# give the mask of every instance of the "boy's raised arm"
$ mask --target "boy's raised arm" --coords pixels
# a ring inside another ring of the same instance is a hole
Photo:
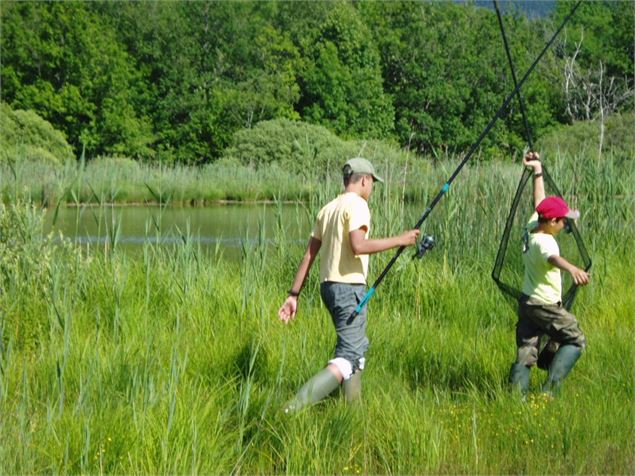
[[[540,161],[540,156],[537,152],[529,151],[523,158],[523,164],[527,167],[533,169],[533,179],[534,201],[534,208],[536,208],[541,201],[545,198],[544,182],[542,172],[542,165]]]

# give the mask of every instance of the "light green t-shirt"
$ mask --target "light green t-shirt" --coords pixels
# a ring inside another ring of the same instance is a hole
[[[342,194],[322,208],[318,215],[312,234],[313,237],[321,241],[320,282],[327,281],[356,284],[365,284],[368,268],[368,255],[355,255],[351,249],[349,233],[363,227],[367,230],[365,236],[369,237],[370,227],[370,213],[367,202],[356,193],[350,192]]]
[[[523,260],[525,268],[522,292],[526,295],[545,304],[554,304],[561,301],[561,292],[562,286],[560,269],[548,262],[549,257],[560,254],[558,244],[552,235],[545,233],[531,233],[538,226],[538,214],[534,213],[527,224],[525,230],[523,242]]]

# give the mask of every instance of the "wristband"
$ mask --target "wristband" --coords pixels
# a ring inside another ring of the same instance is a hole
[[[533,175],[534,180],[536,178],[542,177],[543,175],[543,173],[541,172],[539,173],[537,173]]]
[[[299,297],[300,292],[293,291],[293,289],[289,289],[288,294],[288,296],[297,297]]]

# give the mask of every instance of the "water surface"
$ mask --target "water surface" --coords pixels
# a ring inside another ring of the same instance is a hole
[[[310,232],[309,219],[303,205],[272,205],[268,204],[248,205],[231,204],[200,207],[118,206],[95,207],[91,206],[60,208],[57,214],[51,209],[46,216],[46,231],[59,231],[78,244],[93,246],[115,245],[133,251],[146,243],[173,244],[188,239],[206,249],[221,247],[226,255],[238,256],[243,245],[271,244],[277,233],[282,233],[289,241],[305,243]]]

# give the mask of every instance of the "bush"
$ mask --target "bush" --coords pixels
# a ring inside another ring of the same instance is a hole
[[[259,122],[254,128],[238,130],[233,139],[233,145],[224,151],[223,160],[236,160],[243,164],[257,168],[270,166],[275,163],[284,170],[298,174],[318,176],[329,171],[338,171],[346,159],[359,155],[381,162],[387,160],[392,163],[405,160],[406,154],[396,146],[380,141],[344,141],[324,127],[285,119]]]
[[[580,121],[571,125],[559,126],[543,137],[538,142],[539,149],[547,150],[553,153],[559,152],[564,155],[582,156],[597,152],[599,147],[600,125],[598,121]],[[635,139],[632,129],[635,118],[635,113],[625,113],[610,116],[605,123],[605,133],[603,149],[603,153],[612,153],[615,157],[626,158],[635,158]]]
[[[101,156],[87,162],[86,171],[97,177],[107,177],[114,181],[121,180],[128,180],[139,175],[141,168],[140,163],[130,158],[116,157],[109,157]]]
[[[29,160],[34,161],[42,161],[59,165],[63,164],[65,160],[73,157],[73,150],[61,132],[57,130],[47,121],[43,119],[33,111],[13,110],[6,104],[0,102],[0,162]]]
[[[612,151],[622,158],[631,158],[635,157],[635,137],[633,133],[633,126],[635,122],[635,113],[631,112],[632,113],[618,114],[609,117],[606,123],[605,149]]]

